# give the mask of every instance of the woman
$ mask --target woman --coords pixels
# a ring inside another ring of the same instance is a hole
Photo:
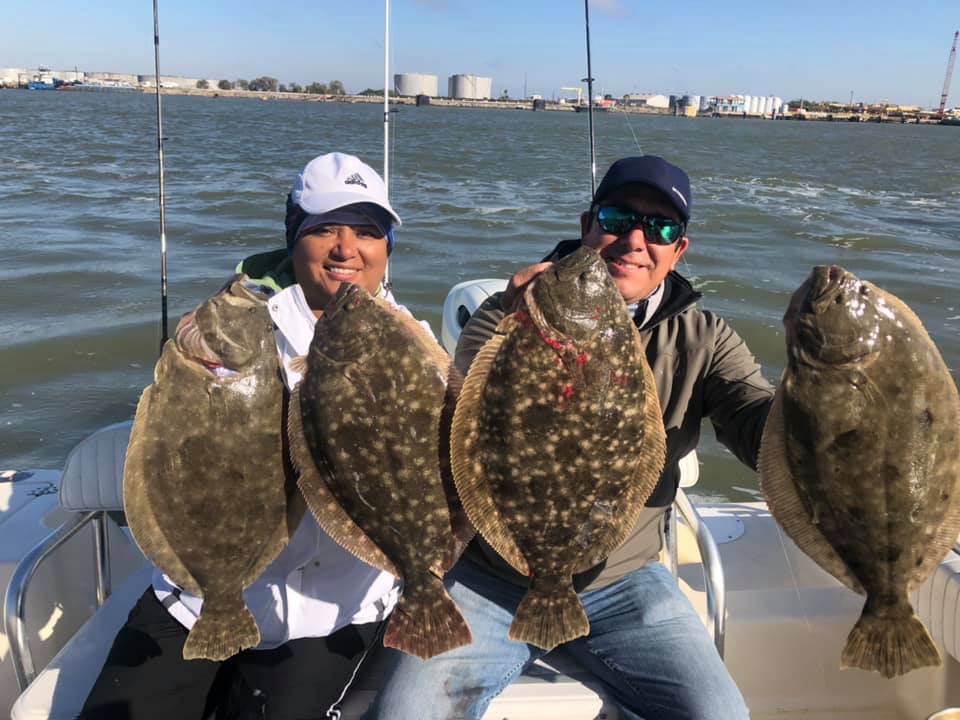
[[[105,665],[84,706],[82,718],[204,718],[216,710],[218,717],[269,718],[338,717],[337,708],[358,666],[375,639],[379,625],[397,603],[399,583],[394,577],[364,564],[328,538],[308,513],[284,550],[244,595],[261,633],[261,645],[222,662],[182,659],[185,638],[200,612],[202,600],[179,589],[157,568],[151,588],[141,597],[114,642]],[[236,270],[256,279],[250,281],[269,297],[268,308],[275,325],[276,342],[288,390],[300,380],[290,361],[307,353],[316,320],[342,283],[354,283],[394,303],[382,280],[400,219],[390,205],[382,178],[358,158],[337,152],[314,158],[297,177],[287,200],[286,249],[257,255],[242,261]]]

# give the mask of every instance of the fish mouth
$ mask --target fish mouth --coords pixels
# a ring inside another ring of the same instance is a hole
[[[816,266],[812,271],[809,279],[810,285],[806,295],[803,310],[807,310],[815,314],[821,314],[834,302],[842,291],[846,279],[849,274],[842,268],[835,265],[829,266]]]
[[[324,309],[323,314],[325,317],[329,317],[339,311],[350,306],[360,298],[365,291],[357,285],[349,282],[341,284],[334,296],[329,301]]]

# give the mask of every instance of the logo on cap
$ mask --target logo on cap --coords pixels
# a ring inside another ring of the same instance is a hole
[[[367,188],[367,184],[359,173],[353,173],[343,182],[347,184],[359,185],[366,189]]]
[[[677,188],[672,186],[671,189],[676,195],[680,198],[686,208],[688,206],[688,202],[684,196]]]

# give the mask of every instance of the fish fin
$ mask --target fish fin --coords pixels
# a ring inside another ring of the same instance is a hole
[[[548,651],[563,643],[589,634],[590,628],[589,622],[579,598],[573,589],[572,580],[558,593],[555,587],[551,587],[549,591],[541,589],[535,579],[525,596],[521,600],[508,633],[508,639],[531,644]]]
[[[409,593],[406,585],[398,603],[391,615],[383,639],[383,645],[397,649],[425,660],[444,652],[473,643],[473,637],[469,627],[461,612],[442,584],[441,579],[429,573],[424,584],[417,593]]]
[[[821,567],[853,591],[864,594],[864,588],[814,523],[797,490],[786,455],[786,433],[784,420],[783,397],[785,385],[782,381],[777,390],[763,430],[758,464],[761,489],[772,516],[798,547]]]
[[[245,588],[253,584],[279,555],[286,546],[302,519],[306,511],[306,503],[299,489],[295,487],[293,494],[287,494],[287,504],[286,509],[255,561],[245,572],[242,581]]]
[[[259,629],[252,614],[246,606],[241,595],[238,603],[213,603],[205,599],[199,616],[190,631],[182,650],[184,660],[201,659],[223,661],[243,650],[258,646],[261,638]]]
[[[151,406],[156,386],[150,385],[143,392],[138,404],[125,456],[123,478],[123,505],[126,521],[136,543],[145,556],[175,583],[188,592],[200,596],[202,592],[199,584],[170,545],[151,507],[149,493],[152,474],[147,452],[151,445],[152,417]],[[169,342],[167,348],[176,348]]]
[[[914,589],[925,581],[950,550],[960,539],[960,475],[956,471],[956,464],[940,458],[957,457],[960,446],[960,442],[955,433],[949,441],[938,449],[938,456],[933,463],[936,472],[941,474],[941,482],[948,483],[951,479],[953,483],[951,495],[946,501],[949,505],[944,517],[934,536],[929,543],[919,565],[913,574],[909,586],[910,591]],[[956,427],[960,422],[960,398],[957,394],[957,388],[948,376],[944,392],[952,394],[954,398],[951,416],[946,421]]]
[[[912,607],[910,614],[895,618],[878,616],[864,612],[850,632],[841,656],[841,668],[858,668],[870,671],[878,671],[888,679],[921,667],[941,665],[941,658],[938,649],[921,621],[912,612]]]
[[[302,376],[306,373],[308,366],[307,356],[302,355],[291,358],[290,365],[290,369],[294,372]]]
[[[389,311],[398,321],[417,341],[446,379],[447,375],[446,371],[450,363],[449,354],[412,314],[399,309],[382,298],[373,298],[375,304]]]
[[[530,574],[529,566],[493,500],[490,485],[483,468],[473,456],[472,447],[476,440],[476,425],[482,392],[494,360],[504,340],[504,336],[494,336],[484,344],[474,359],[458,398],[451,429],[450,450],[452,472],[456,489],[469,520],[495,551],[516,570],[525,576]]]
[[[299,474],[298,486],[307,505],[320,527],[343,548],[367,564],[401,578],[401,573],[380,549],[352,519],[341,506],[327,485],[323,473],[329,474],[328,469],[319,467],[308,447],[304,433],[301,417],[300,390],[299,386],[291,392],[287,423],[291,463]]]
[[[653,429],[648,435],[639,440],[633,466],[628,472],[637,480],[631,483],[624,483],[626,489],[617,500],[618,513],[624,520],[612,527],[616,532],[595,538],[596,542],[584,555],[583,561],[575,572],[586,571],[605,559],[612,551],[621,546],[635,527],[648,499],[659,481],[663,470],[666,454],[666,435],[653,372],[647,361],[639,331],[634,328],[636,355],[632,362],[642,367],[644,390],[644,427]]]
[[[450,510],[452,536],[447,549],[435,568],[441,576],[452,569],[475,536],[477,532],[461,507],[457,510]]]

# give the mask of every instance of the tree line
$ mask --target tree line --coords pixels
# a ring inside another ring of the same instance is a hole
[[[255,91],[284,92],[330,95],[346,95],[345,87],[340,80],[333,80],[326,84],[315,81],[305,86],[294,82],[288,83],[280,83],[276,77],[262,76],[251,80],[241,79],[234,81],[223,79],[217,83],[217,87],[222,90],[230,90],[235,89]],[[209,82],[205,80],[198,80],[197,89],[209,89]]]

